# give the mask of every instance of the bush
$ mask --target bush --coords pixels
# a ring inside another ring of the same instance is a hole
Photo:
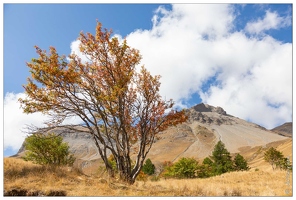
[[[42,134],[36,133],[26,138],[24,143],[26,151],[25,155],[23,158],[24,160],[43,165],[73,165],[73,164],[75,160],[74,156],[69,152],[69,147],[67,143],[63,142],[63,138],[53,133],[47,134]]]
[[[165,176],[169,177],[184,178],[192,178],[196,177],[196,172],[198,168],[198,163],[195,159],[191,158],[185,158],[183,157],[176,163],[171,166],[166,168],[166,171]]]
[[[282,152],[276,150],[275,148],[271,147],[264,153],[264,160],[272,165],[273,170],[279,167],[281,169],[288,170],[286,169],[292,170],[292,165],[290,165],[289,159],[284,157],[282,153]]]
[[[229,151],[225,147],[224,142],[223,144],[220,140],[215,146],[211,156],[204,159],[201,165],[198,165],[198,163],[195,159],[191,158],[181,158],[177,163],[173,164],[169,161],[165,161],[163,165],[165,170],[162,176],[169,178],[169,177],[182,178],[194,178],[196,177],[201,178],[205,178],[213,176],[220,175],[227,172],[244,170],[248,170],[250,169],[244,157],[239,154],[236,155],[233,161],[232,160]],[[280,165],[284,168],[286,166],[283,164]]]
[[[113,154],[111,154],[108,159],[108,163],[112,166],[112,168],[116,173],[117,171],[117,164],[115,159],[114,158]]]
[[[213,176],[215,174],[214,172],[214,168],[213,166],[214,162],[208,157],[207,157],[203,160],[202,165],[198,166],[197,175],[197,177],[201,178],[205,178]]]
[[[199,178],[206,178],[210,177],[214,175],[213,171],[213,167],[207,164],[203,164],[199,166],[198,165],[197,176]]]
[[[148,179],[148,175],[143,172],[144,171],[140,171],[140,172],[137,177],[136,180],[138,181],[142,181],[146,182]]]
[[[203,161],[202,165],[203,164],[206,164],[210,166],[214,165],[213,164],[213,161],[208,157],[206,157]]]
[[[288,158],[283,158],[277,162],[276,165],[282,170],[288,170],[292,171],[292,164],[291,166],[290,162]]]
[[[142,170],[145,174],[150,175],[151,175],[155,173],[155,166],[151,161],[149,158],[145,161],[145,163],[142,168]]]

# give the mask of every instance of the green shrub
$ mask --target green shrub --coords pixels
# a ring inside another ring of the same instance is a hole
[[[117,172],[118,172],[117,165],[116,161],[112,153],[108,158],[108,162],[111,166],[114,171]]]
[[[206,157],[203,161],[202,165],[203,164],[206,164],[212,166],[214,162],[208,157]]]
[[[292,170],[292,166],[289,161],[289,159],[284,157],[282,153],[282,152],[279,151],[272,147],[271,146],[264,154],[264,160],[272,165],[273,170],[277,168],[278,168],[286,170]]]
[[[213,166],[212,166],[208,164],[203,164],[198,166],[197,175],[198,178],[205,178],[210,177],[214,175]]]
[[[36,133],[26,138],[24,143],[26,151],[25,156],[22,158],[27,161],[31,161],[38,164],[45,165],[54,165],[58,166],[63,165],[73,165],[73,164],[75,160],[74,156],[69,152],[69,147],[67,143],[63,142],[63,138],[53,133],[48,134],[44,134]]]
[[[195,159],[191,158],[182,158],[177,162],[173,164],[167,161],[163,164],[164,168],[164,172],[162,175],[167,178],[173,177],[176,178],[194,178],[196,177],[201,178],[205,178],[213,176],[220,175],[224,173],[233,171],[238,170],[248,170],[250,169],[244,157],[239,154],[236,155],[233,161],[232,160],[229,151],[225,147],[224,142],[223,144],[220,140],[215,146],[211,156],[204,159],[201,165],[198,165],[198,163]],[[285,164],[280,164],[284,168]]]
[[[197,175],[197,177],[201,178],[205,178],[210,177],[214,175],[214,168],[213,166],[214,162],[208,157],[207,157],[203,160],[202,164],[198,166]]]
[[[278,167],[282,170],[288,170],[292,171],[292,164],[291,166],[290,162],[288,158],[284,158],[284,157],[281,159],[276,163],[277,167]]]
[[[283,156],[282,152],[276,150],[275,148],[271,147],[270,149],[265,152],[264,157],[265,161],[269,162],[272,166],[273,169],[280,168],[282,170],[292,170],[292,165],[290,163],[289,159],[284,157],[284,154]]]
[[[196,177],[196,172],[198,168],[198,163],[195,159],[191,158],[185,158],[183,157],[177,162],[171,166],[166,168],[166,171],[165,176],[167,177],[186,178],[192,178]]]

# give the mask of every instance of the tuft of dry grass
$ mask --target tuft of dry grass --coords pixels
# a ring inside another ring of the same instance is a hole
[[[157,181],[138,181],[133,185],[126,185],[115,180],[110,179],[103,173],[91,176],[86,176],[75,170],[66,167],[54,168],[46,167],[34,164],[15,158],[4,158],[4,190],[9,191],[18,190],[27,191],[27,194],[39,191],[39,194],[46,194],[53,197],[54,191],[59,191],[68,196],[292,196],[292,174],[285,171],[265,171],[261,170],[257,171],[253,169],[249,171],[227,173],[219,176],[203,179],[161,179]]]

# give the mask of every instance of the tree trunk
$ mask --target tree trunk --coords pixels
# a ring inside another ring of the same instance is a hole
[[[121,173],[120,174],[120,180],[130,185],[134,184],[135,182],[135,178],[131,177],[131,174],[129,174],[125,172]]]
[[[111,168],[106,167],[109,177],[110,178],[114,178],[115,177],[115,173],[113,169]]]

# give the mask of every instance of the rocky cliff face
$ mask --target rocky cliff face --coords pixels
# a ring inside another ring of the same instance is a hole
[[[215,107],[207,104],[201,103],[202,104],[198,104],[192,107],[191,110],[195,110],[197,112],[214,112],[222,115],[226,115],[226,111],[224,111],[224,109],[220,107]]]
[[[227,124],[232,124],[234,121],[230,115],[227,115],[226,111],[222,110],[224,109],[220,107],[216,107],[201,103],[187,110],[187,112],[189,117],[189,121],[192,123],[195,121],[205,124],[212,124],[216,125]]]

